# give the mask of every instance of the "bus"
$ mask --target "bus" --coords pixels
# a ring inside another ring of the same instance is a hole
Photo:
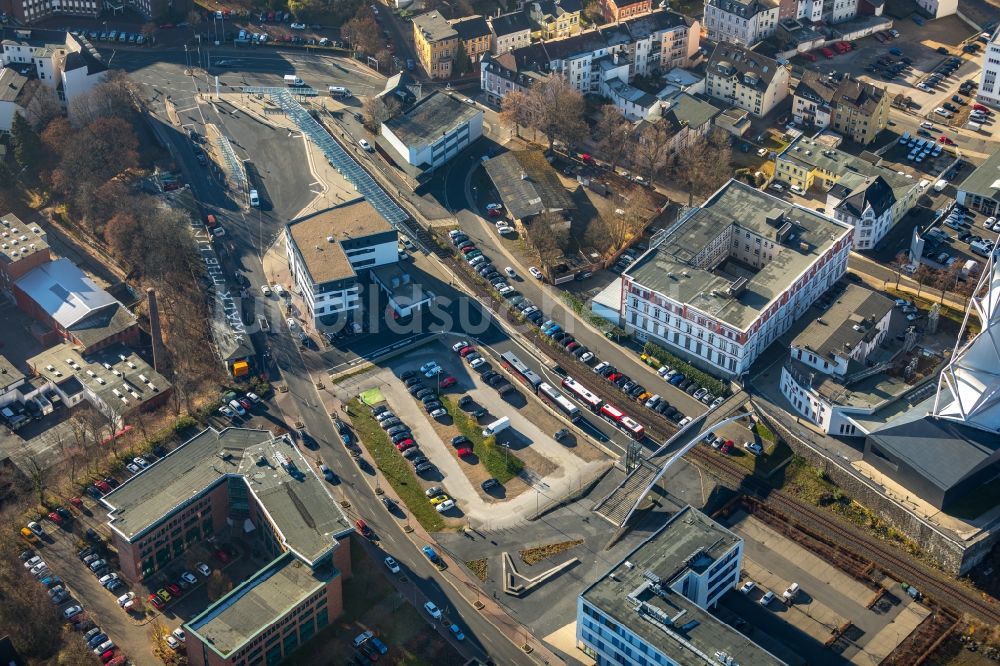
[[[501,354],[501,362],[503,366],[521,381],[530,387],[537,394],[538,388],[542,383],[542,378],[519,359],[517,356],[510,352],[505,352]]]
[[[597,412],[603,401],[571,377],[567,376],[562,381],[562,386],[566,389],[578,400],[584,403],[592,412]]]
[[[539,385],[539,391],[538,395],[544,400],[557,408],[572,420],[579,418],[580,414],[580,409],[564,396],[547,383],[544,382]]]
[[[600,407],[600,414],[608,421],[625,432],[631,437],[636,440],[641,440],[644,436],[644,427],[626,415],[619,409],[609,403],[606,403]]]

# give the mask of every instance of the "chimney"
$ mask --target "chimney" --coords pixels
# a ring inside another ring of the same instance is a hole
[[[153,367],[155,371],[160,372],[164,370],[165,353],[163,346],[160,319],[155,291],[153,288],[147,288],[146,292],[148,301],[150,329],[152,341]]]

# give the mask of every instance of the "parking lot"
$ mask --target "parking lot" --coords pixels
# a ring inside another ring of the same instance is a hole
[[[736,512],[724,522],[745,540],[743,584],[753,581],[753,590],[732,592],[723,598],[717,611],[719,617],[751,636],[754,640],[790,664],[879,663],[918,626],[930,611],[903,594],[897,595],[898,586],[891,581],[884,582],[885,590],[877,589],[853,578],[803,547],[776,532],[762,522],[741,512]],[[793,583],[798,583],[800,589],[790,603],[782,600],[782,593]],[[765,607],[760,602],[769,591],[775,596]]]
[[[423,488],[440,487],[455,501],[455,506],[442,514],[447,522],[502,526],[520,521],[537,510],[539,501],[532,489],[544,491],[547,497],[577,488],[606,469],[610,462],[606,455],[591,443],[569,423],[544,406],[523,386],[502,370],[495,354],[489,349],[479,349],[492,371],[499,372],[513,389],[503,395],[483,380],[487,366],[480,366],[477,372],[451,348],[458,339],[449,336],[413,350],[376,370],[352,380],[348,389],[352,394],[378,388],[388,408],[410,434],[396,443],[405,447],[403,453],[413,448],[434,467],[417,476]],[[503,484],[485,490],[481,484],[492,477],[467,443],[454,439],[463,435],[451,414],[476,423],[480,429],[503,417],[509,418],[509,427],[495,434],[497,446],[524,461],[524,471]],[[426,405],[409,391],[417,389],[417,381],[431,391]],[[420,368],[433,362],[443,369],[439,374],[428,378]],[[435,402],[447,403],[447,413],[433,418],[429,413],[437,408]],[[436,399],[437,383],[454,377],[455,383],[440,390],[441,399]],[[563,428],[567,433],[558,441],[553,437]],[[406,439],[414,440],[412,448],[402,442]],[[471,450],[459,456],[463,447]]]

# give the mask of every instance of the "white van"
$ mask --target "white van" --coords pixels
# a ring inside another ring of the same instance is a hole
[[[294,75],[284,75],[284,81],[287,86],[294,87],[299,87],[304,86],[304,82],[298,77]]]
[[[331,97],[343,97],[347,98],[351,97],[352,93],[348,88],[340,86],[329,86],[328,90]]]
[[[256,189],[251,189],[249,193],[249,202],[252,207],[259,207],[260,203],[258,193]]]
[[[784,592],[782,596],[783,601],[787,604],[790,604],[795,598],[800,590],[799,584],[793,581]]]

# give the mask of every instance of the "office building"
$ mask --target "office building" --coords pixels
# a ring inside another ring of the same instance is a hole
[[[484,112],[477,107],[441,91],[433,91],[403,113],[382,123],[380,142],[388,148],[387,152],[398,162],[426,173],[438,169],[483,135]]]
[[[622,313],[626,329],[641,342],[650,340],[711,373],[731,378],[741,376],[767,347],[790,328],[806,309],[845,273],[853,235],[853,228],[815,211],[779,199],[732,179],[699,207],[687,211],[676,224],[654,241],[654,245],[624,272]]]
[[[976,97],[977,102],[991,107],[1000,110],[1000,26],[994,32],[985,49]]]
[[[789,69],[772,59],[738,45],[722,42],[717,45],[707,64],[705,94],[730,106],[742,108],[757,117],[764,117],[787,96],[789,84]]]
[[[957,186],[956,200],[960,203],[987,216],[997,216],[1000,212],[1000,151],[995,151],[990,156]]]
[[[314,324],[327,317],[345,316],[360,307],[360,291],[370,269],[398,261],[397,231],[366,201],[360,199],[334,207],[322,210],[291,221],[285,227],[286,252],[293,283],[304,299]]]
[[[733,589],[740,579],[743,551],[743,540],[693,507],[688,506],[678,512],[663,526],[579,595],[577,603],[577,646],[598,664],[618,664],[626,666],[700,666],[708,664],[742,664],[757,666],[775,666],[784,663],[753,642],[746,636],[708,612],[722,596]]]

